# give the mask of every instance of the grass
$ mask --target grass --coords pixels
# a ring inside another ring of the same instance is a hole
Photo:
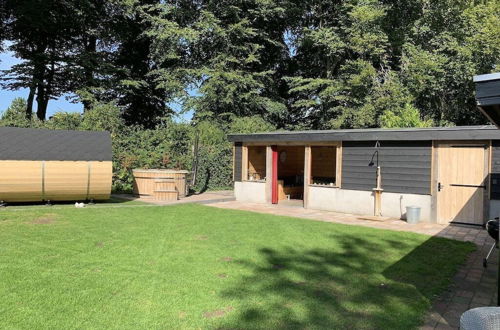
[[[412,329],[420,324],[434,297],[446,288],[457,268],[474,248],[473,244],[409,233],[395,232],[238,211],[220,209],[191,204],[165,207],[67,208],[40,208],[0,211],[0,323],[2,327],[59,329],[84,328],[128,329],[145,328],[238,328],[250,329],[291,328]]]

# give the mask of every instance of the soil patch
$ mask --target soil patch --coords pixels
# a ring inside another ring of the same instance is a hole
[[[231,257],[224,257],[219,260],[226,262],[230,262],[233,261],[233,258]]]
[[[55,222],[56,215],[54,214],[48,214],[44,215],[31,221],[32,224],[51,224]]]
[[[214,318],[222,317],[233,310],[233,307],[230,306],[225,308],[216,310],[214,311],[202,313],[204,317],[209,319]]]

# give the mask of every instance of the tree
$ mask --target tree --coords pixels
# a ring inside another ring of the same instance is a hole
[[[8,11],[7,10],[5,1],[0,1],[0,52],[3,52],[3,43],[6,38],[6,25],[9,15]]]
[[[331,7],[324,3],[311,3],[303,10],[301,25],[297,32],[296,41],[298,70],[296,74],[288,78],[294,99],[293,107],[299,121],[304,122],[306,128],[337,128],[374,127],[377,123],[371,107],[367,107],[376,82],[380,80],[388,65],[388,38],[383,28],[387,8],[377,0],[359,2],[347,1]]]
[[[122,108],[124,118],[128,124],[137,124],[151,129],[159,122],[161,118],[172,114],[174,112],[166,104],[173,99],[170,90],[156,81],[153,73],[161,70],[151,53],[153,47],[152,40],[149,30],[153,23],[146,18],[154,17],[154,21],[161,15],[157,9],[161,1],[155,0],[139,0],[137,1],[121,1],[119,11],[116,16],[116,22],[113,28],[117,42],[117,46],[113,55],[113,64],[117,70],[113,77],[115,84],[112,89],[112,96],[117,100],[117,104]]]
[[[415,97],[416,105],[424,116],[429,116],[437,122],[444,121],[451,121],[458,125],[481,124],[486,122],[479,112],[475,111],[474,88],[472,81],[472,75],[492,72],[500,61],[500,44],[497,39],[500,35],[500,19],[498,15],[500,11],[500,3],[496,0],[477,2],[448,0],[434,3],[430,6],[422,6],[422,14],[414,23],[407,42],[403,46],[401,69],[404,82]]]
[[[73,26],[74,8],[71,2],[63,0],[54,1],[27,0],[23,1],[6,0],[6,7],[12,18],[7,25],[7,37],[12,43],[8,48],[19,58],[24,61],[1,74],[4,81],[4,87],[11,89],[29,88],[26,111],[26,115],[29,120],[32,112],[35,95],[37,102],[37,117],[41,120],[45,120],[48,103],[50,99],[57,97],[68,91],[68,82],[62,75],[66,61],[67,54],[71,48],[71,38],[73,34]]]
[[[149,16],[152,28],[147,32],[153,41],[153,59],[158,63],[158,68],[155,72],[159,86],[171,91],[170,95],[180,97],[185,109],[194,109],[197,120],[213,119],[228,122],[232,113],[238,116],[248,116],[257,114],[265,117],[284,110],[283,101],[277,96],[276,83],[279,79],[276,69],[284,50],[283,32],[286,27],[284,20],[284,9],[275,1],[226,1],[222,2],[210,1],[193,2],[181,0],[180,4],[163,3],[155,8],[159,9],[160,16]],[[193,95],[189,95],[189,89],[198,91]]]
[[[23,61],[3,74],[3,86],[11,89],[28,88],[26,115],[31,117],[34,101],[38,100],[37,117],[44,119],[49,99],[70,93],[77,94],[75,100],[83,103],[85,111],[92,111],[92,103],[114,103],[119,109],[126,124],[154,128],[173,113],[172,102],[182,103],[184,111],[194,111],[195,123],[207,120],[226,126],[236,117],[259,117],[276,127],[290,129],[376,127],[381,124],[381,116],[390,112],[397,114],[409,106],[419,110],[419,118],[430,118],[434,123],[477,124],[486,122],[475,109],[472,75],[496,71],[500,62],[500,1],[447,0],[439,1],[417,0],[349,0],[343,1],[299,0],[195,0],[162,1],[158,0],[53,0],[2,0],[0,4],[0,37],[11,41],[9,48]]]

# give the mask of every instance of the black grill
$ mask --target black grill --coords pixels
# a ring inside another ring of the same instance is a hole
[[[495,247],[499,248],[498,247],[499,237],[499,219],[498,217],[493,220],[489,220],[486,224],[486,229],[488,233],[495,241],[491,247],[486,257],[483,261],[483,265],[485,268],[487,267],[488,259],[492,252]]]

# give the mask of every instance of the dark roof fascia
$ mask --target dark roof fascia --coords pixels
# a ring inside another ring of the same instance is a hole
[[[482,82],[490,81],[495,80],[500,80],[500,73],[493,73],[489,74],[477,75],[473,77],[473,82],[477,83]]]
[[[477,105],[481,112],[493,123],[500,129],[500,73],[493,73],[491,74],[480,75],[474,77],[474,81],[476,89],[476,97]]]
[[[94,132],[88,131],[54,130],[25,128],[5,127],[0,127],[0,160],[62,161],[112,161],[112,156],[111,137],[109,132],[103,131]]]
[[[271,143],[288,142],[322,142],[345,141],[418,141],[441,140],[500,140],[500,130],[493,126],[490,125],[486,126],[473,126],[438,128],[404,129],[370,129],[362,130],[358,129],[352,130],[313,131],[291,132],[276,132],[249,134],[232,134],[228,136],[228,140],[232,142],[267,142]]]
[[[495,97],[481,98],[477,99],[477,105],[480,106],[487,106],[500,105],[500,95]],[[499,93],[500,94],[500,91]]]

